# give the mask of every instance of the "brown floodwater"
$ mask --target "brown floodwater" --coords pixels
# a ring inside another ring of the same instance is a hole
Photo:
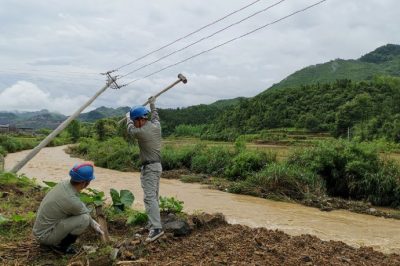
[[[368,246],[386,253],[400,253],[400,220],[389,219],[353,213],[342,210],[327,212],[297,204],[273,201],[249,196],[232,194],[220,191],[208,189],[199,184],[183,183],[178,180],[161,179],[160,194],[164,196],[172,196],[184,201],[185,212],[193,212],[204,211],[209,213],[222,212],[230,223],[237,223],[253,227],[265,227],[271,229],[278,229],[292,235],[309,234],[314,235],[324,240],[333,240],[342,241],[355,247]],[[78,158],[72,158],[64,152],[65,146],[44,149],[19,172],[35,178],[39,181],[58,181],[69,178],[68,171],[76,163],[84,161]],[[136,198],[134,205],[138,208],[143,208],[142,199],[143,195],[140,184],[139,172],[123,172],[96,167],[95,171],[96,179],[91,183],[91,187],[108,192],[110,188],[131,190]],[[6,160],[6,169],[9,169],[26,155],[28,150],[7,155]]]

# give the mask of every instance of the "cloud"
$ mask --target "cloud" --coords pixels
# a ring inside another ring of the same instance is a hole
[[[36,85],[30,82],[24,81],[18,81],[17,83],[0,92],[0,105],[2,110],[11,111],[32,111],[44,109],[59,113],[70,114],[88,100],[88,97],[84,96],[71,97],[65,96],[54,97],[40,88]]]
[[[104,85],[104,78],[93,74],[113,69],[144,55],[244,6],[253,1],[211,0],[154,0],[150,1],[130,0],[111,1],[107,0],[82,1],[76,0],[54,2],[49,0],[29,0],[23,1],[3,0],[0,12],[0,87],[0,110],[13,108],[34,110],[43,106],[66,113],[70,112]],[[400,17],[398,13],[400,2],[396,0],[367,0],[363,1],[329,1],[229,44],[133,84],[120,90],[108,90],[92,104],[91,108],[102,106],[115,107],[141,104],[150,96],[174,81],[178,73],[183,72],[190,81],[185,85],[179,85],[159,98],[158,104],[163,107],[181,107],[241,96],[252,97],[301,68],[339,58],[347,59],[356,58],[386,43],[400,43]],[[288,1],[232,28],[123,79],[118,81],[121,85],[130,80],[141,78],[170,64],[174,63],[282,17],[315,2],[315,0]],[[169,47],[120,70],[114,74],[121,75],[150,62],[189,44],[272,4],[269,0],[260,2]],[[15,94],[9,102],[2,99],[11,87],[20,86],[22,80],[36,87],[36,97],[41,99],[40,105],[33,101],[24,102],[27,96]],[[55,98],[60,106],[53,104]]]

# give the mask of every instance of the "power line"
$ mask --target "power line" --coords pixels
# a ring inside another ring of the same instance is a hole
[[[116,71],[122,69],[122,68],[132,64],[146,57],[174,44],[202,30],[219,22],[243,10],[261,1],[262,0],[257,0],[245,6],[226,15],[204,26],[203,26],[196,30],[173,41],[161,47],[149,52],[146,54],[137,58],[132,61],[125,64],[115,69]]]
[[[228,29],[245,21],[251,18],[276,6],[287,0],[282,0],[280,1],[275,3],[244,18],[221,29],[209,35],[189,44],[189,45],[185,46],[166,55],[149,63],[144,65],[129,72],[121,76],[120,78],[125,77],[134,73],[149,66],[162,60],[186,49],[192,46],[212,37]]]
[[[131,81],[125,84],[126,86],[138,81],[149,77],[175,66],[190,60],[201,55],[216,49],[227,44],[242,38],[260,30],[267,27],[293,16],[297,14],[305,11],[322,3],[327,1],[328,0],[323,0],[318,2],[317,2],[304,8],[296,11],[272,22],[259,27],[251,31],[236,37],[220,44],[196,54],[177,62],[173,64],[171,64],[157,71],[151,73],[145,76]]]

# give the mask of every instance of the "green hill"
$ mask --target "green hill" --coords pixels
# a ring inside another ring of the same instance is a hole
[[[123,116],[129,111],[129,107],[120,107],[115,109],[102,106],[94,110],[90,111],[86,113],[82,113],[78,118],[80,120],[86,122],[94,122],[99,119],[106,118]]]
[[[308,85],[312,84],[333,82],[339,79],[349,79],[353,81],[371,80],[375,75],[381,75],[400,76],[400,45],[388,44],[387,45],[380,47],[356,60],[350,60],[336,59],[326,63],[309,66],[297,71],[278,83],[273,85],[271,89],[290,87],[297,87],[301,85]],[[265,94],[268,91],[264,91]]]

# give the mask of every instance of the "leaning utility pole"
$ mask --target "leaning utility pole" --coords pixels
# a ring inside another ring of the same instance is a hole
[[[116,82],[117,77],[109,75],[114,71],[110,71],[102,74],[107,76],[107,84],[103,87],[89,100],[62,123],[51,133],[38,145],[24,158],[13,167],[11,171],[15,173],[17,172],[27,163],[43,148],[48,145],[50,141],[51,141],[64,129],[87,107],[110,86],[115,89],[121,88]]]

